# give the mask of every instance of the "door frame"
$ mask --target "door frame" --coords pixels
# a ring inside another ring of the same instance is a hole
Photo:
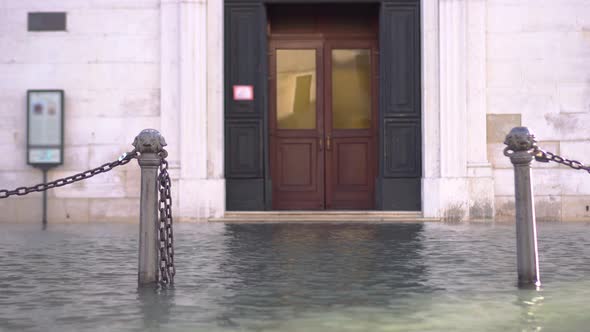
[[[309,0],[224,0],[225,29],[225,154],[226,200],[227,210],[249,211],[272,210],[271,196],[272,186],[269,167],[268,110],[268,96],[261,91],[268,91],[267,38],[268,29],[267,4],[313,4],[319,1]],[[376,210],[420,211],[422,207],[422,99],[421,0],[415,0],[375,0],[337,1],[328,0],[321,3],[350,3],[377,4],[379,9],[378,33],[380,62],[379,67],[379,171],[376,178]],[[233,101],[229,92],[233,84],[252,84],[256,95],[254,101],[248,104]],[[242,148],[231,144],[240,136],[250,138],[243,145],[254,154],[234,154]],[[397,146],[393,142],[400,139],[411,143],[411,151],[397,150]]]

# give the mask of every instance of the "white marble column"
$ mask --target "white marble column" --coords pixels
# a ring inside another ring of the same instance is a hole
[[[467,90],[466,69],[467,54],[466,49],[466,6],[467,0],[441,0],[439,4],[439,19],[440,33],[439,37],[440,51],[440,111],[441,177],[450,178],[458,178],[465,177],[467,173],[467,129],[468,125],[467,118],[467,101],[466,94]]]
[[[421,4],[422,44],[422,118],[423,153],[422,203],[422,210],[424,217],[439,218],[440,194],[441,157],[440,140],[440,106],[439,87],[440,83],[439,72],[439,0],[422,0]]]
[[[487,162],[485,138],[485,115],[486,111],[485,92],[485,0],[423,0],[422,4],[423,34],[422,38],[423,64],[424,175],[423,182],[423,212],[426,217],[469,219],[474,206],[480,210],[491,201],[486,198],[482,204],[480,198],[473,198],[489,188],[489,166]],[[477,180],[469,180],[476,175],[480,178],[485,178],[484,182]]]
[[[486,121],[487,105],[487,35],[486,31],[487,17],[487,0],[468,0],[467,5],[467,120],[468,124],[467,165],[467,174],[469,178],[469,219],[474,220],[491,220],[494,215],[494,186],[492,169],[487,157]]]
[[[180,2],[180,103],[181,165],[181,179],[205,179],[207,174],[207,161],[206,157],[207,151],[207,91],[207,2],[184,0]]]
[[[225,185],[223,175],[223,18],[223,0],[161,0],[161,121],[163,135],[168,139],[173,179],[177,179],[178,191],[176,202],[177,214],[181,220],[198,220],[221,216],[225,207]]]
[[[180,0],[161,0],[160,5],[160,105],[161,133],[165,138],[168,145],[166,149],[169,153],[168,161],[171,168],[176,174],[180,165],[180,115],[179,104],[180,100],[179,81],[179,6]]]
[[[422,109],[423,155],[423,177],[427,179],[439,178],[441,173],[440,166],[440,137],[439,124],[440,120],[439,75],[439,23],[438,10],[439,12],[438,0],[422,0],[421,9],[422,36],[421,40],[422,58]]]
[[[486,89],[487,83],[486,50],[487,41],[486,30],[486,4],[487,0],[469,0],[467,3],[467,104],[468,135],[469,139],[467,143],[468,153],[468,164],[467,164],[469,176],[481,176],[475,168],[489,168],[490,165],[487,159],[486,136],[486,112],[487,106]]]
[[[208,162],[207,174],[208,178],[217,179],[224,179],[224,93],[223,89],[224,85],[224,35],[223,31],[224,21],[224,4],[223,0],[209,0],[207,6],[207,28],[208,32],[207,37],[207,82],[208,80],[207,91],[208,96],[207,103],[207,112],[208,125],[207,138],[209,147],[207,156]]]
[[[425,217],[446,218],[451,214],[454,218],[465,219],[468,212],[467,175],[467,132],[466,67],[466,0],[422,0],[423,18],[423,46],[424,108],[423,112],[425,147],[423,189],[423,213]]]

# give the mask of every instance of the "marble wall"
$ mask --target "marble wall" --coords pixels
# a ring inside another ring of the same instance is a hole
[[[179,220],[200,220],[223,216],[225,209],[223,114],[223,0],[0,0],[0,154],[0,189],[41,182],[41,172],[25,165],[25,98],[27,89],[64,89],[66,98],[65,164],[49,172],[50,180],[76,173],[114,159],[129,149],[135,135],[143,128],[160,129],[167,140],[173,187],[174,213]],[[590,3],[586,0],[422,0],[423,216],[451,220],[511,221],[514,215],[512,171],[507,158],[502,155],[502,139],[511,126],[523,124],[535,130],[543,148],[590,163]],[[92,179],[49,192],[49,222],[69,222],[134,221],[138,218],[139,168],[133,163]],[[534,175],[538,217],[545,220],[590,220],[590,175],[550,164],[535,164]],[[39,193],[24,197],[0,200],[0,222],[38,222],[41,214]],[[27,12],[62,11],[67,12],[67,32],[27,32]]]
[[[86,170],[117,158],[121,153],[130,150],[134,136],[143,128],[160,128],[160,9],[158,0],[0,0],[0,130],[0,188],[37,184],[42,180],[41,171],[26,165],[25,153],[26,139],[26,90],[31,89],[65,89],[65,164],[48,172],[50,180]],[[55,189],[48,192],[50,222],[81,222],[109,220],[136,220],[138,213],[139,175],[137,164],[127,166],[71,186]],[[41,194],[32,194],[25,197],[0,200],[0,222],[39,222],[41,212]],[[67,12],[67,31],[27,32],[27,12],[63,11]]]
[[[532,129],[537,137],[542,148],[590,164],[590,2],[583,0],[539,1],[525,0],[521,1],[487,0],[487,127],[492,133],[487,140],[488,155],[494,167],[494,183],[497,220],[512,220],[514,212],[511,164],[502,155],[503,145],[499,138],[511,126],[517,122]],[[551,164],[534,163],[533,177],[538,220],[590,220],[590,213],[586,210],[590,203],[590,174]]]

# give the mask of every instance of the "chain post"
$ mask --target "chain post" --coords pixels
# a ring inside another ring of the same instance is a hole
[[[531,174],[531,163],[538,149],[534,135],[530,131],[527,127],[514,127],[506,137],[504,144],[508,146],[504,150],[504,154],[509,157],[514,167],[515,183],[516,225],[517,257],[517,261],[518,281],[520,286],[540,286],[540,281],[538,255],[537,237]]]
[[[65,186],[110,171],[116,167],[127,164],[133,159],[138,159],[141,170],[140,225],[138,274],[139,286],[158,283],[165,285],[169,285],[173,283],[175,273],[174,260],[174,248],[171,188],[171,181],[168,171],[167,152],[163,148],[166,144],[164,137],[155,129],[144,129],[135,139],[133,143],[135,149],[130,152],[125,153],[116,160],[78,174],[43,183],[28,187],[22,186],[12,190],[0,189],[0,200],[14,196],[23,196],[33,192],[44,192],[50,189]]]
[[[78,174],[28,187],[22,186],[12,190],[0,189],[0,200],[14,196],[23,196],[33,192],[43,192],[47,190],[68,185],[110,171],[116,167],[127,164],[133,159],[137,159],[141,169],[140,227],[140,236],[138,281],[139,285],[159,283],[163,285],[169,285],[173,283],[175,273],[174,260],[174,248],[171,189],[171,181],[168,171],[167,152],[163,148],[167,144],[159,132],[153,129],[145,129],[135,139],[133,143],[135,149],[122,155],[116,160]]]
[[[140,221],[139,248],[138,275],[138,282],[139,286],[154,284],[158,281],[158,213],[158,172],[161,162],[160,154],[166,144],[164,139],[157,130],[151,129],[144,129],[134,140],[133,145],[139,153],[138,162],[141,169]]]

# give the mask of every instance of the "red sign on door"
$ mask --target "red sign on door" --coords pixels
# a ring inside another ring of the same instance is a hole
[[[244,100],[253,100],[253,86],[251,85],[234,85],[233,88],[233,99],[237,101]]]

